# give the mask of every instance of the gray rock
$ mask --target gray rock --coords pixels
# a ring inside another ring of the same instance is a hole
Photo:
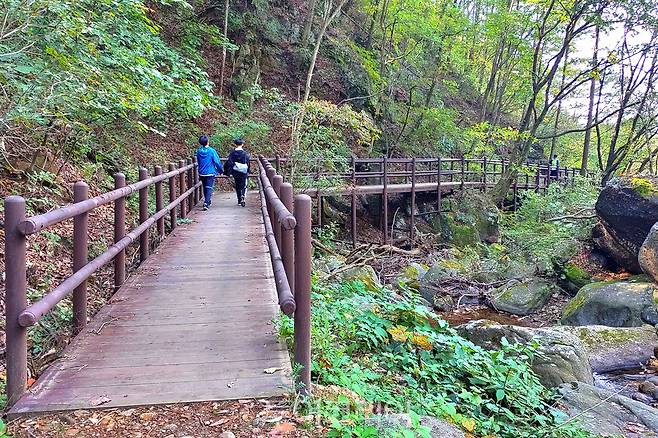
[[[329,274],[333,271],[339,268],[345,264],[345,261],[342,257],[332,256],[325,257],[319,258],[313,261],[315,271],[318,271],[324,274]]]
[[[640,266],[638,262],[639,251],[653,225],[658,221],[658,199],[655,179],[633,178],[628,179],[618,178],[609,182],[601,192],[596,204],[596,211],[600,221],[593,233],[594,243],[621,266],[632,272],[640,273]]]
[[[510,342],[528,343],[534,339],[540,341],[539,353],[535,358],[532,364],[532,368],[545,386],[550,387],[558,386],[564,383],[576,382],[593,383],[592,371],[586,349],[578,337],[565,331],[555,330],[551,328],[533,328],[510,325],[502,325],[492,321],[480,320],[471,322],[457,327],[458,332],[475,344],[488,349],[497,349],[501,346],[500,342],[503,337]]]
[[[461,265],[457,262],[450,260],[444,259],[433,265],[425,274],[420,281],[418,290],[421,296],[426,300],[436,306],[437,304],[437,299],[442,298],[441,283],[452,278],[456,278],[460,276]]]
[[[405,268],[398,276],[395,281],[394,286],[400,288],[405,287],[413,289],[418,290],[420,286],[420,282],[427,273],[430,267],[419,263],[414,262]]]
[[[639,251],[638,260],[640,266],[643,272],[652,277],[654,281],[658,282],[658,222],[653,225],[648,234]]]
[[[631,280],[593,283],[583,287],[564,309],[561,322],[565,325],[603,325],[613,327],[638,327],[646,323],[654,325],[658,322],[658,293],[654,284],[640,281]]]
[[[538,279],[531,279],[523,282],[510,285],[505,285],[495,290],[491,299],[491,304],[494,309],[503,311],[514,314],[523,316],[531,314],[542,308],[552,296],[555,287],[550,283],[544,280]]]
[[[586,350],[593,371],[597,373],[604,373],[621,369],[634,368],[646,363],[653,355],[655,346],[658,346],[658,337],[653,326],[647,325],[639,327],[610,327],[594,325],[596,326],[558,326],[551,329],[569,333],[579,338]]]
[[[412,429],[412,422],[411,417],[407,414],[386,414],[382,415],[373,415],[366,420],[368,424],[375,427],[383,437],[392,436],[399,431]],[[420,426],[428,429],[431,437],[436,438],[465,438],[465,433],[447,421],[428,416],[420,416]]]
[[[383,287],[373,267],[365,264],[365,266],[356,266],[343,271],[336,276],[336,279],[340,281],[358,281],[362,282],[367,290],[374,291],[381,289]]]
[[[632,399],[583,383],[564,384],[557,390],[563,399],[559,402],[570,417],[578,416],[576,420],[581,426],[595,434],[603,436],[648,437],[655,437],[658,430],[658,410]]]

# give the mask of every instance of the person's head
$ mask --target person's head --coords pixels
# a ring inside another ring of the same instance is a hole
[[[553,159],[557,159],[558,158],[557,154],[554,154],[553,157]]]
[[[209,142],[209,140],[207,136],[205,135],[203,135],[199,137],[199,144],[202,146],[208,146]]]
[[[233,141],[235,148],[242,148],[245,142],[244,141],[242,138],[235,138]]]

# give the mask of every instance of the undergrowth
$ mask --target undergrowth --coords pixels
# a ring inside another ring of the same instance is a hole
[[[520,345],[503,342],[502,350],[493,351],[484,350],[463,338],[445,322],[409,297],[393,301],[388,291],[368,292],[361,282],[326,285],[315,280],[312,299],[312,352],[312,380],[319,385],[336,385],[354,392],[368,403],[383,406],[390,412],[411,412],[443,418],[478,436],[494,435],[500,437],[586,437],[590,435],[569,424],[560,427],[565,421],[565,414],[554,408],[554,393],[542,386],[529,365],[536,354],[537,344]],[[374,428],[366,423],[367,410],[352,409],[339,400],[320,400],[308,405],[309,412],[320,416],[330,429],[329,436],[378,436]],[[285,318],[280,327],[280,334],[290,340],[293,332],[292,320]]]

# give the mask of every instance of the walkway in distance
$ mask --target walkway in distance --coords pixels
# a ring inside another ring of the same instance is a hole
[[[291,391],[291,365],[286,347],[278,342],[273,320],[278,315],[277,294],[263,223],[258,191],[247,196],[247,208],[236,207],[233,194],[217,193],[212,208],[206,212],[196,211],[191,214],[192,223],[179,227],[117,292],[111,300],[56,361],[12,408],[9,415],[83,409],[279,396]]]

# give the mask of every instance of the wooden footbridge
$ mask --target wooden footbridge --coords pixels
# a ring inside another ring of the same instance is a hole
[[[15,195],[5,199],[5,221],[7,386],[10,416],[68,410],[279,396],[293,391],[310,392],[310,311],[312,198],[306,194],[293,195],[293,188],[278,172],[286,173],[287,160],[257,160],[259,190],[248,195],[246,209],[235,205],[230,195],[218,193],[210,210],[201,212],[197,206],[203,194],[194,159],[169,165],[167,173],[157,166],[152,177],[142,167],[138,181],[127,186],[124,174],[115,174],[115,190],[88,199],[88,186],[83,182],[75,183],[73,204],[41,215],[26,217],[25,200]],[[323,196],[350,196],[352,200],[352,231],[356,241],[356,197],[361,194],[381,194],[384,198],[384,217],[387,224],[387,197],[389,193],[411,193],[412,205],[418,192],[436,191],[440,208],[442,191],[468,188],[487,189],[506,163],[437,159],[418,160],[353,160],[350,171],[308,175],[310,179],[329,176],[352,183],[329,189],[302,189],[317,199],[318,219],[321,224]],[[27,302],[27,238],[64,220],[73,220],[73,273],[37,302]],[[73,340],[58,359],[28,389],[27,330],[70,294],[73,302]],[[114,243],[93,260],[88,260],[88,217],[91,210],[110,203],[114,208]],[[114,266],[114,296],[88,324],[86,282],[98,269],[111,262]],[[295,319],[293,361],[301,365],[297,382],[293,382],[288,350],[279,342],[273,322],[280,311]],[[126,231],[126,197],[139,193],[139,223],[131,232]],[[515,182],[514,189],[543,189],[549,184],[549,173],[537,165],[537,177]],[[140,267],[126,279],[126,249],[132,242],[139,242]],[[576,172],[563,169],[560,178],[569,179]],[[179,226],[180,219],[188,219],[192,222]],[[476,164],[484,169],[483,174],[475,171]],[[149,200],[153,202],[154,211],[149,214]],[[164,242],[152,249],[153,240]]]

